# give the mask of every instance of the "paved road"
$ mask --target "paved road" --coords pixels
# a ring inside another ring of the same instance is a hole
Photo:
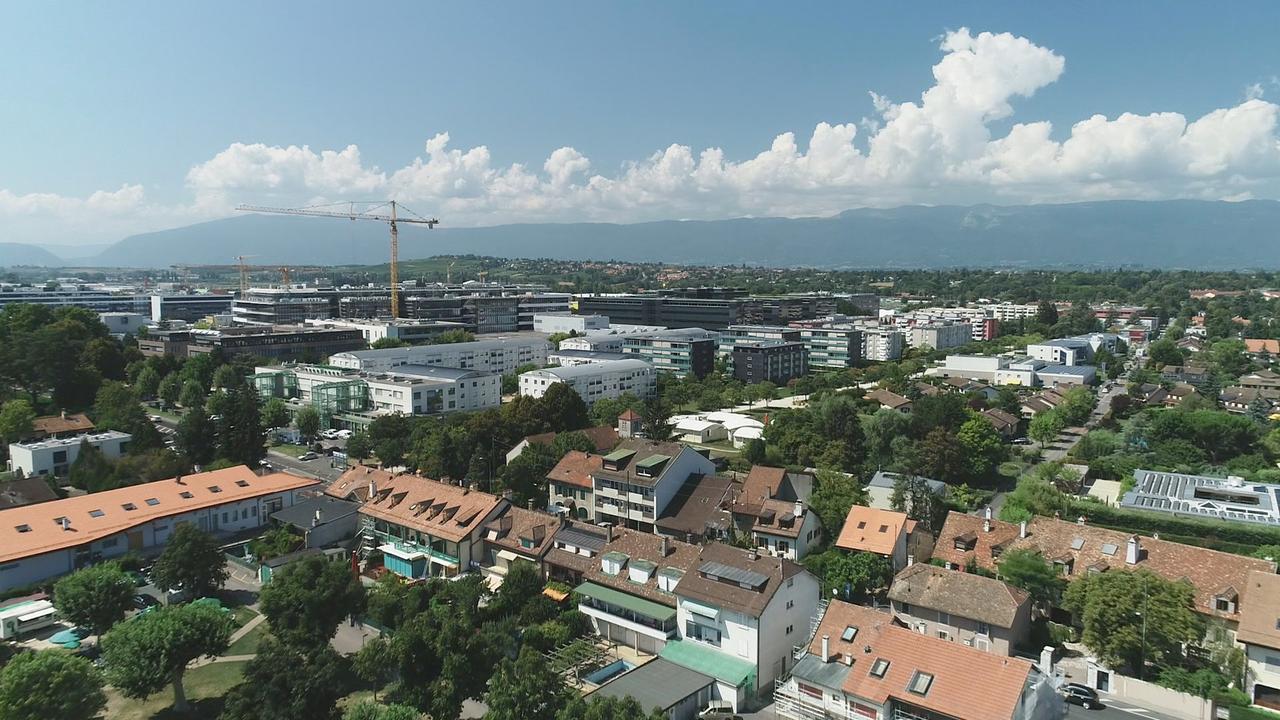
[[[1082,436],[1097,425],[1110,409],[1112,401],[1119,395],[1125,392],[1123,381],[1119,381],[1114,387],[1099,394],[1098,403],[1083,427],[1065,428],[1062,433],[1044,449],[1043,456],[1045,461],[1063,460]]]
[[[1067,717],[1073,720],[1135,720],[1135,718],[1146,718],[1150,720],[1175,720],[1169,716],[1144,708],[1132,704],[1109,700],[1104,696],[1105,707],[1097,710],[1086,710],[1074,705],[1068,705],[1068,712]]]
[[[320,456],[313,460],[303,461],[286,454],[273,450],[269,450],[267,460],[275,468],[327,481],[332,481],[342,474],[344,467],[333,467],[328,456]]]

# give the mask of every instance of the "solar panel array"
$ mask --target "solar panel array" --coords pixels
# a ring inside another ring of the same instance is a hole
[[[757,589],[765,585],[768,581],[768,576],[749,570],[735,567],[716,562],[707,562],[699,567],[699,572],[713,579],[734,582],[753,589]]]
[[[1243,485],[1233,484],[1228,479],[1141,470],[1134,472],[1136,488],[1123,496],[1121,507],[1178,514],[1211,519],[1276,525],[1280,526],[1280,515],[1277,511],[1277,486],[1253,483]],[[1239,501],[1232,501],[1233,494],[1240,496]],[[1256,509],[1244,506],[1256,503]],[[1202,491],[1198,497],[1197,489]]]

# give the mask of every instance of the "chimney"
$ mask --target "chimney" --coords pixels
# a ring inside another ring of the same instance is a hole
[[[370,479],[369,488],[369,494],[370,500],[377,495],[376,481]]]
[[[993,516],[992,510],[990,506],[986,506],[984,510],[984,519],[988,522],[992,520]]]
[[[321,522],[322,516],[322,512],[320,509],[316,509],[313,518],[312,523],[312,527],[318,526]]]
[[[67,419],[66,418],[66,412],[67,411],[64,410],[60,411],[60,418],[63,420]]]
[[[828,663],[831,657],[829,649],[829,635],[823,634],[821,641],[821,661],[824,663]]]
[[[62,517],[60,520],[63,531],[70,531],[70,520],[66,517]]]
[[[983,532],[987,533],[991,532],[992,528],[992,521],[988,518],[984,518],[983,523]]]
[[[798,523],[804,514],[804,503],[797,499],[794,505],[793,514],[797,518]]]
[[[661,556],[666,557],[670,552],[670,541],[668,537],[664,535],[665,536],[661,536]]]
[[[1077,517],[1077,525],[1082,526],[1086,525],[1086,518],[1083,514]]]
[[[852,653],[845,653],[843,657],[846,666],[852,666],[854,662],[854,658]]]
[[[914,554],[908,554],[906,562],[908,568],[909,567],[913,566],[915,561]]]
[[[175,478],[175,483],[181,485],[185,485],[182,474],[178,473]]]
[[[1020,521],[1019,537],[1025,539],[1027,536],[1027,520]]]
[[[1126,563],[1130,565],[1136,565],[1139,561],[1141,554],[1141,549],[1139,540],[1137,536],[1133,535],[1129,539],[1127,543],[1126,554]]]
[[[612,524],[606,524],[605,528],[606,530],[606,542],[610,544],[613,540],[613,528]]]
[[[747,558],[751,561],[756,561],[759,557],[756,549],[752,548],[747,552]]]

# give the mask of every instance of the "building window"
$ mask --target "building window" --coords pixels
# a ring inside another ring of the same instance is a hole
[[[803,683],[797,681],[797,689],[804,695],[818,699],[823,699],[823,691],[819,688]]]
[[[890,665],[890,661],[883,658],[877,658],[870,669],[870,674],[875,677],[879,678],[883,678],[887,671]]]
[[[907,688],[912,693],[923,696],[929,691],[934,675],[916,670]]]
[[[115,548],[119,543],[119,537],[110,537],[112,538],[107,538],[101,541],[101,548],[106,549]]]
[[[978,634],[983,635],[990,636],[990,627],[988,623],[979,621],[978,626]]]
[[[686,637],[690,638],[716,646],[719,646],[721,641],[721,634],[719,629],[705,626],[691,621],[686,621]]]
[[[788,610],[793,608],[794,606],[794,600],[788,600],[786,606]]]

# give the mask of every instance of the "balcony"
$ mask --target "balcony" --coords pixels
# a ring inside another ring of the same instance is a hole
[[[448,554],[425,545],[395,537],[388,533],[379,531],[366,527],[363,532],[367,537],[371,537],[380,543],[392,546],[395,550],[406,554],[419,553],[427,556],[435,562],[457,568],[460,564],[460,558]]]

